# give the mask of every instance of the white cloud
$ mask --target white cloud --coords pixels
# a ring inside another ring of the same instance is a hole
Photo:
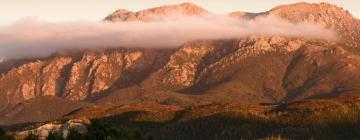
[[[224,16],[214,15],[192,16],[182,16],[176,15],[176,18],[172,18],[157,20],[150,22],[119,22],[115,23],[105,22],[78,22],[56,23],[51,23],[34,20],[23,20],[7,26],[0,26],[0,57],[5,58],[38,57],[44,57],[50,55],[55,52],[65,49],[83,49],[115,47],[153,47],[157,48],[170,47],[177,47],[186,42],[194,40],[209,39],[233,39],[244,37],[250,35],[265,35],[269,36],[276,35],[280,35],[292,37],[305,37],[319,39],[331,39],[336,36],[332,31],[325,29],[320,26],[307,23],[301,23],[295,24],[273,17],[261,17],[253,20],[237,19]]]

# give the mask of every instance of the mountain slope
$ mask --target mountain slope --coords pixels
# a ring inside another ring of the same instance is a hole
[[[14,62],[5,62],[1,65],[0,90],[0,111],[5,114],[14,114],[11,109],[17,108],[30,100],[29,104],[48,103],[54,100],[53,104],[61,106],[63,100],[70,100],[76,103],[82,102],[103,104],[108,103],[118,105],[147,102],[149,103],[186,106],[191,105],[200,105],[216,103],[230,103],[234,102],[263,103],[291,102],[306,99],[331,98],[336,96],[360,93],[360,63],[360,58],[358,48],[359,21],[342,9],[330,4],[316,4],[300,3],[291,5],[279,6],[267,12],[254,14],[246,13],[233,13],[233,17],[245,17],[251,19],[263,16],[277,16],[295,23],[304,22],[310,22],[323,25],[336,31],[340,35],[340,40],[324,40],[296,37],[274,36],[264,36],[256,35],[234,39],[190,41],[178,47],[166,49],[126,48],[87,50],[77,53],[55,54],[48,58],[21,60]],[[128,22],[132,21],[143,22],[152,22],[154,16],[165,18],[177,11],[181,11],[184,15],[191,16],[209,13],[200,7],[187,3],[184,4],[158,7],[138,12],[119,10],[109,16],[104,20],[118,22]],[[20,123],[12,120],[22,120],[20,115],[10,115],[11,119],[5,116],[1,118],[0,125]],[[71,108],[67,110],[63,110],[53,118],[59,118],[75,109]],[[48,120],[35,114],[33,118],[29,116],[28,120],[44,121]],[[20,107],[20,112],[34,109],[30,107]],[[46,109],[39,109],[39,115],[46,111]],[[55,98],[46,98],[51,95]]]

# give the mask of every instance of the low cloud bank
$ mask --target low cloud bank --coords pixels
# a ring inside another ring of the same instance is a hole
[[[105,22],[79,22],[57,23],[51,23],[34,20],[23,20],[7,26],[0,26],[0,58],[44,57],[52,54],[52,53],[66,49],[83,49],[117,47],[150,47],[154,48],[177,47],[186,42],[194,40],[209,39],[228,39],[239,38],[251,35],[267,35],[265,36],[279,35],[291,37],[305,37],[319,39],[331,39],[335,38],[334,32],[317,25],[306,23],[293,24],[274,17],[263,17],[253,20],[239,19],[216,15],[206,15],[200,16],[183,17],[169,20],[158,20],[150,22],[119,22],[115,23]]]

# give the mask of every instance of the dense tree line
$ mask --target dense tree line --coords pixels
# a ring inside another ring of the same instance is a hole
[[[16,139],[12,136],[6,134],[6,131],[0,128],[0,140],[14,140]]]

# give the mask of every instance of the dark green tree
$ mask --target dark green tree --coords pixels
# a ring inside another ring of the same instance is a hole
[[[79,133],[79,132],[74,129],[70,129],[66,139],[69,140],[84,140],[85,138],[85,136],[84,135]]]
[[[0,129],[0,136],[4,136],[6,133],[6,131],[1,128]]]
[[[35,134],[32,132],[30,133],[26,136],[24,140],[40,140],[39,136]]]
[[[56,132],[49,132],[48,136],[47,136],[46,140],[64,140],[62,133]]]
[[[88,131],[86,138],[88,140],[145,140],[144,136],[139,132],[135,132],[125,128],[116,126],[111,123],[107,121],[97,119],[93,119],[92,121],[91,119],[91,124],[87,127]]]
[[[12,136],[7,135],[5,130],[4,130],[0,128],[0,140],[14,140],[16,139]]]

